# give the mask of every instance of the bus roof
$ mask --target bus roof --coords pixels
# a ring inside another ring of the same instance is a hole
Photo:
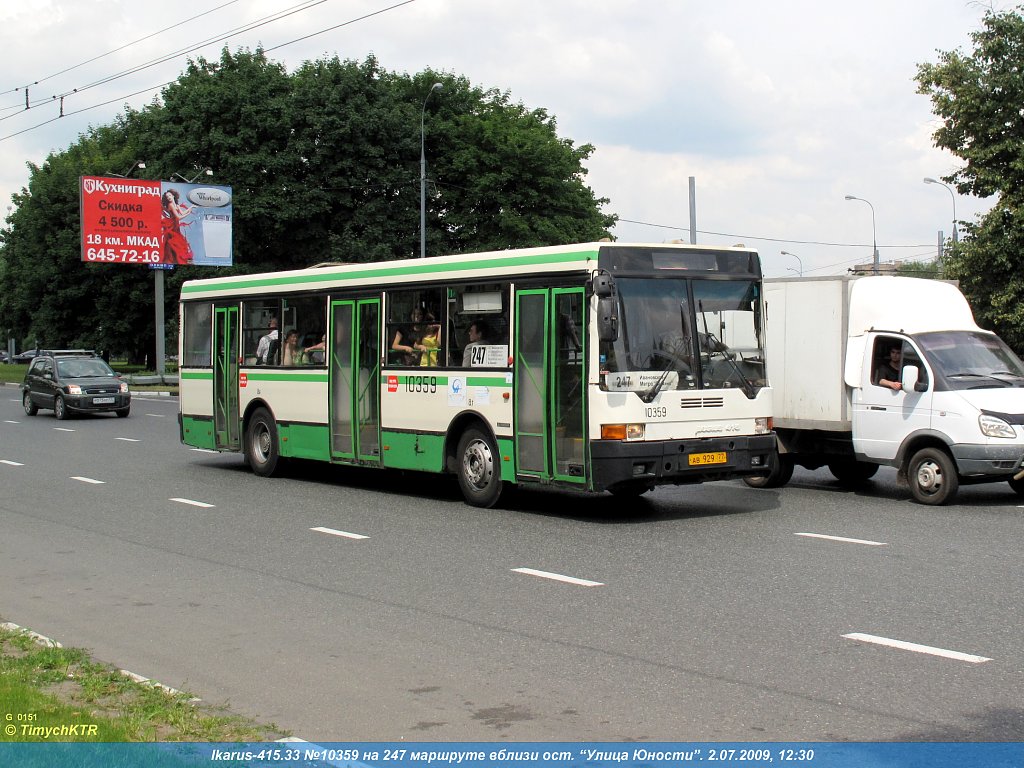
[[[596,242],[555,246],[353,264],[319,266],[310,268],[186,281],[181,287],[182,300],[221,296],[278,293],[338,287],[429,282],[440,278],[474,280],[498,279],[542,273],[592,272],[597,269],[598,255],[602,249],[645,248],[661,250],[735,252],[752,252],[748,248],[664,243],[639,244],[633,243]]]

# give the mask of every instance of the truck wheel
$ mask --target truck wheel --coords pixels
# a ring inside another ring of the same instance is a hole
[[[743,481],[751,488],[777,488],[786,485],[792,477],[795,466],[793,459],[785,455],[780,454],[774,468],[768,474],[743,477]]]
[[[250,467],[255,474],[265,477],[270,477],[277,471],[280,460],[279,456],[276,423],[270,413],[263,407],[254,412],[247,429],[245,440],[245,456]]]
[[[922,504],[939,505],[947,503],[955,497],[959,483],[955,467],[951,458],[943,450],[935,448],[925,448],[915,453],[910,460],[907,471],[907,477],[914,499]]]
[[[862,484],[874,476],[878,470],[878,465],[866,462],[862,462],[851,459],[832,461],[828,465],[829,470],[841,484],[855,487]]]
[[[1016,494],[1020,496],[1024,496],[1024,477],[1020,480],[1016,480],[1011,478],[1008,482],[1011,488]]]
[[[467,503],[475,507],[490,508],[497,503],[503,489],[504,484],[500,476],[499,454],[496,446],[490,436],[476,428],[469,428],[461,437],[457,451],[459,485]]]

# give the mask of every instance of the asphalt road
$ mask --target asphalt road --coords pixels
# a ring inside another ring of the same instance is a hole
[[[359,471],[313,464],[295,465],[288,477],[265,480],[249,474],[238,456],[197,452],[178,443],[175,398],[135,399],[131,418],[87,417],[57,423],[50,412],[25,416],[15,387],[0,387],[0,618],[90,651],[96,657],[315,741],[765,741],[777,740],[1024,741],[1024,640],[1021,636],[1023,502],[1005,484],[964,488],[957,506],[920,507],[885,469],[865,493],[844,492],[826,471],[798,473],[782,491],[750,489],[738,482],[658,490],[639,501],[532,490],[518,490],[496,511],[464,506],[453,480],[412,473]]]

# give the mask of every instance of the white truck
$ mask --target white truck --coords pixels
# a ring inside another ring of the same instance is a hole
[[[997,335],[977,327],[967,301],[955,285],[947,282],[888,276],[787,278],[765,281],[767,374],[774,393],[774,421],[780,457],[770,474],[744,479],[752,487],[780,487],[790,480],[795,464],[812,470],[826,465],[843,484],[858,485],[870,479],[881,465],[897,468],[900,481],[908,484],[917,502],[935,505],[951,502],[961,484],[1006,481],[1017,494],[1024,495],[1024,364]],[[890,361],[897,370],[886,375]]]

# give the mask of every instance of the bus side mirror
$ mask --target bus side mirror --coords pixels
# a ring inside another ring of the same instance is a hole
[[[602,298],[610,297],[614,295],[614,282],[610,274],[604,271],[595,273],[593,280],[593,287],[595,295]]]
[[[617,340],[618,336],[618,320],[617,311],[618,303],[613,297],[603,297],[598,299],[597,316],[598,335],[601,342],[613,342]]]

